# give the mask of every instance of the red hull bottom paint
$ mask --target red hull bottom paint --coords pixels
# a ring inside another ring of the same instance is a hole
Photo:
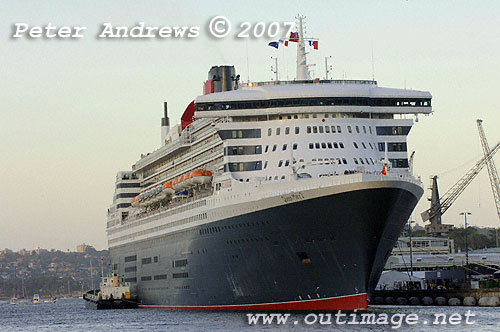
[[[353,310],[366,310],[367,306],[367,296],[365,292],[364,294],[349,295],[331,298],[312,300],[307,300],[287,302],[256,304],[230,305],[202,306],[187,306],[141,305],[138,308],[159,309],[195,310],[201,310],[214,311],[218,310],[237,311],[323,311],[344,310],[348,311]]]

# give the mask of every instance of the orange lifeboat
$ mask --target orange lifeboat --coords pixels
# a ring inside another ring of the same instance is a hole
[[[191,183],[194,184],[206,184],[211,182],[212,178],[212,172],[207,170],[202,169],[198,169],[198,170],[193,171],[191,175]]]
[[[131,201],[131,205],[134,207],[138,207],[139,205],[139,198],[140,196],[138,195],[134,197]]]
[[[184,183],[186,188],[190,187],[192,186],[191,182],[192,176],[192,172],[188,172],[190,173],[185,174],[184,179]]]
[[[162,185],[162,194],[165,193],[165,197],[173,195],[174,191],[173,187],[172,186],[172,182],[167,182]]]
[[[172,181],[172,188],[175,190],[180,190],[181,188],[180,181],[181,183],[181,178],[182,178],[184,177],[180,176],[176,178]]]

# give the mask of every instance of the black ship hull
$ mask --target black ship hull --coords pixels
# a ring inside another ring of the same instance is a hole
[[[387,187],[360,189],[292,203],[213,222],[184,231],[110,249],[114,271],[130,282],[137,281],[137,294],[142,307],[156,307],[186,309],[225,310],[344,310],[364,309],[377,283],[385,263],[401,232],[422,193],[422,188],[409,183],[411,190],[395,187]]]

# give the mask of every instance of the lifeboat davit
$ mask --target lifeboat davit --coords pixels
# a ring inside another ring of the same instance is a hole
[[[161,185],[156,187],[151,190],[151,196],[152,194],[151,202],[154,203],[159,201],[163,198],[160,197],[160,194],[162,190],[162,186]]]
[[[146,196],[146,192],[145,194],[144,192],[139,195],[139,205],[140,207],[144,207],[147,205],[146,198],[147,200]]]
[[[212,172],[207,170],[201,169],[192,172],[190,181],[193,185],[206,184],[211,182],[212,178]]]

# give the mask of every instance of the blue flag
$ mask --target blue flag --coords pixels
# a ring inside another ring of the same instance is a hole
[[[279,48],[279,42],[274,41],[272,42],[271,42],[267,45],[273,47],[277,49]]]

